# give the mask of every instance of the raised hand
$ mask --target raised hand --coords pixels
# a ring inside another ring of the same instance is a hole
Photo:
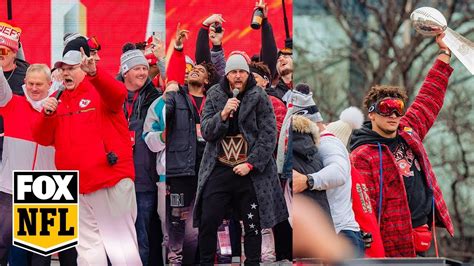
[[[261,1],[256,2],[256,4],[255,8],[261,8],[263,12],[263,17],[266,18],[267,18],[268,12],[268,7],[264,0],[259,0]]]
[[[156,35],[154,35],[153,38],[153,46],[152,51],[156,58],[160,59],[159,60],[164,58],[166,53],[165,49],[165,45],[163,41]]]
[[[212,14],[212,15],[204,20],[203,25],[208,26],[209,26],[215,23],[221,24],[226,21],[222,18],[222,14]]]
[[[188,39],[189,31],[184,29],[181,29],[180,27],[180,23],[178,23],[176,33],[176,35],[175,40],[176,38],[175,45],[177,47],[182,47],[184,40],[186,40]]]
[[[209,29],[209,38],[213,45],[221,45],[225,29],[223,27],[222,30],[220,33],[218,33],[216,31],[215,25],[217,24],[212,24]]]
[[[89,56],[89,57],[85,54],[84,50],[81,46],[80,50],[82,58],[81,64],[80,65],[81,69],[85,72],[90,76],[95,76],[97,71],[96,67],[96,63],[93,57]]]

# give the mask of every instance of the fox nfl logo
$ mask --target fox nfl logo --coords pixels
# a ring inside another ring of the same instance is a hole
[[[78,228],[79,220],[78,189],[79,185],[78,180],[78,171],[13,171],[13,205],[12,209],[13,227],[13,245],[47,257],[52,254],[72,247],[78,245]]]

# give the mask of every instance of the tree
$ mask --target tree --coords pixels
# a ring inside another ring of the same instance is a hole
[[[474,1],[369,0],[326,0],[322,3],[312,5],[320,12],[308,11],[298,8],[303,4],[307,10],[309,5],[303,0],[295,0],[294,4],[295,20],[295,82],[303,81],[310,84],[319,107],[326,121],[336,120],[341,110],[350,105],[361,106],[363,97],[370,87],[377,84],[391,84],[405,87],[410,98],[414,98],[438,51],[433,38],[427,38],[415,32],[410,21],[410,15],[413,10],[422,6],[432,6],[441,11],[448,21],[448,26],[469,39],[474,39]],[[472,245],[474,233],[472,198],[474,147],[472,128],[474,115],[472,110],[474,87],[474,78],[457,60],[453,59],[454,73],[451,78],[443,110],[425,142],[431,160],[450,207],[451,214],[456,228],[456,237],[453,241],[441,233],[443,241],[439,241],[444,251],[443,255],[469,260],[474,258],[474,253],[469,248],[469,241]]]

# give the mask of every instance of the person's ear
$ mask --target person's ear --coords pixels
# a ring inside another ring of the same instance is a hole
[[[368,116],[370,120],[370,121],[374,121],[375,119],[375,114],[376,113],[372,112],[368,114]]]

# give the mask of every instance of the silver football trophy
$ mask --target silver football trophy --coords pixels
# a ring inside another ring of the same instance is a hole
[[[441,12],[434,8],[428,7],[422,7],[412,11],[410,18],[416,31],[426,36],[435,36],[444,32],[446,36],[442,39],[452,52],[469,71],[474,76],[474,43],[459,34],[448,27],[446,19]]]

